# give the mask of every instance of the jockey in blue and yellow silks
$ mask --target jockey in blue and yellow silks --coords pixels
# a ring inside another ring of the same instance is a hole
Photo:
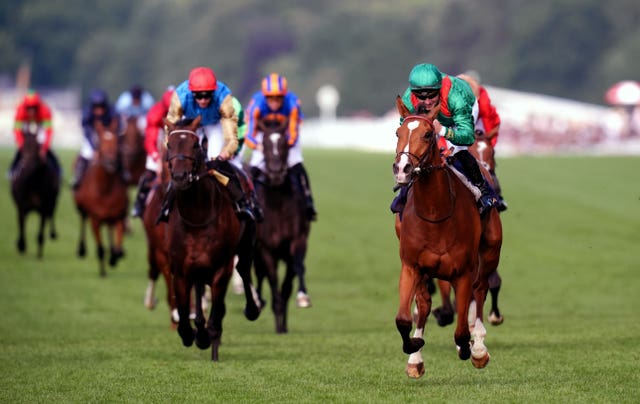
[[[440,108],[437,117],[433,122],[435,132],[447,140],[448,149],[453,149],[452,153],[455,159],[462,165],[463,171],[471,183],[480,190],[481,196],[478,202],[481,215],[496,204],[497,198],[494,191],[484,178],[475,159],[466,148],[475,142],[474,125],[478,112],[478,104],[470,86],[462,79],[441,73],[437,67],[432,64],[423,63],[414,66],[409,76],[409,85],[402,97],[402,101],[411,113],[420,114],[425,114],[438,105]],[[406,198],[407,187],[404,187],[392,205],[392,211],[397,212],[396,206],[399,199]]]
[[[275,121],[281,123],[287,123],[286,132],[289,147],[288,164],[290,178],[296,190],[304,196],[306,217],[310,220],[315,220],[317,215],[314,205],[308,176],[303,165],[302,149],[299,139],[299,129],[303,116],[300,106],[300,100],[293,92],[289,91],[287,81],[285,77],[275,73],[271,73],[262,80],[260,91],[254,94],[246,110],[247,124],[247,132],[245,143],[249,148],[253,149],[250,165],[254,174],[258,170],[264,171],[265,167],[264,157],[260,145],[262,141],[262,134],[258,128],[259,121]]]
[[[168,121],[175,123],[181,119],[194,119],[201,116],[201,126],[196,133],[200,139],[201,144],[206,142],[207,168],[214,169],[228,177],[229,181],[226,185],[236,205],[236,213],[241,220],[261,220],[259,211],[255,206],[255,198],[252,194],[252,187],[247,176],[242,172],[242,168],[231,164],[231,160],[234,156],[238,148],[238,113],[235,109],[230,89],[223,82],[219,81],[212,69],[205,67],[197,67],[192,69],[187,80],[182,83],[176,88],[171,100],[167,117]],[[171,207],[171,196],[168,191],[159,221],[166,221]]]

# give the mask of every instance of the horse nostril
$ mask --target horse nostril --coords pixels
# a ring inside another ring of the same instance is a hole
[[[394,172],[392,173],[397,174],[399,170],[398,167],[397,163],[395,163],[392,165],[393,171]]]
[[[412,168],[410,164],[408,164],[404,166],[403,170],[404,174],[409,174],[412,170]]]

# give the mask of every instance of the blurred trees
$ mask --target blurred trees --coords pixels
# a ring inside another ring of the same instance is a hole
[[[187,77],[190,68],[199,65],[210,65],[244,103],[259,88],[260,77],[274,69],[288,77],[292,89],[300,95],[307,115],[316,115],[315,92],[320,85],[331,82],[341,90],[340,114],[364,112],[381,114],[392,107],[394,96],[404,90],[409,70],[416,62],[431,61],[447,73],[455,74],[474,68],[488,84],[600,103],[606,87],[621,79],[640,79],[640,4],[635,0],[564,0],[531,2],[523,0],[400,0],[393,2],[378,0],[326,0],[310,2],[243,0],[228,1],[182,0],[96,0],[89,2],[78,0],[3,0],[0,5],[0,74],[13,75],[20,63],[31,62],[34,86],[80,85],[85,92],[96,86],[105,87],[113,98],[134,83],[143,83],[157,96],[169,84],[178,84]]]

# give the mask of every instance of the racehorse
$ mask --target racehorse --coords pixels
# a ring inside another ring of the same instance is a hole
[[[101,229],[102,225],[107,225],[110,245],[109,265],[113,267],[124,254],[122,246],[128,203],[127,185],[119,172],[119,148],[118,136],[115,131],[118,123],[114,119],[108,129],[99,120],[95,125],[95,130],[97,137],[97,149],[91,162],[80,184],[74,192],[74,200],[81,218],[80,229],[80,236],[77,253],[79,257],[84,257],[86,253],[85,234],[85,221],[89,217],[97,249],[100,276],[106,276],[104,261],[105,252],[102,240]]]
[[[287,333],[287,305],[292,292],[293,279],[297,276],[299,281],[299,290],[306,294],[305,279],[305,259],[310,228],[310,223],[304,212],[304,202],[301,195],[294,188],[289,177],[287,164],[289,148],[284,131],[285,126],[260,122],[260,129],[263,133],[262,148],[265,164],[265,172],[255,176],[256,192],[264,213],[264,221],[258,225],[258,234],[256,246],[255,267],[258,293],[261,294],[263,278],[267,277],[271,289],[272,303],[272,310],[275,316],[276,333]],[[286,272],[280,290],[278,284],[278,265],[281,260],[286,264]]]
[[[234,204],[228,192],[220,182],[224,180],[219,173],[209,173],[205,163],[205,151],[201,146],[195,131],[201,120],[200,116],[193,121],[187,120],[173,124],[165,119],[167,131],[167,159],[172,185],[175,191],[174,207],[170,214],[166,230],[169,246],[169,263],[173,279],[173,285],[179,317],[178,331],[184,346],[189,347],[195,342],[200,349],[212,348],[212,360],[217,362],[222,330],[222,321],[226,310],[224,300],[228,284],[233,270],[234,256],[239,255],[237,268],[243,280],[246,302],[244,312],[247,319],[254,320],[260,315],[261,304],[251,282],[251,269],[255,239],[255,223],[247,221],[240,221],[235,214]],[[191,288],[195,287],[197,303],[202,301],[205,285],[210,285],[212,300],[211,312],[206,325],[202,305],[196,303],[195,331],[189,319]]]
[[[398,185],[411,186],[404,210],[401,226],[396,223],[396,231],[400,240],[400,255],[402,266],[399,285],[400,303],[395,323],[403,341],[403,351],[410,355],[406,370],[408,377],[417,378],[424,374],[424,365],[420,350],[424,344],[423,335],[427,317],[431,310],[431,296],[427,289],[427,279],[436,278],[449,281],[455,289],[458,319],[454,335],[459,357],[464,360],[471,358],[474,367],[481,368],[487,365],[490,356],[484,344],[486,333],[483,323],[483,305],[488,288],[488,276],[497,266],[499,255],[499,243],[495,241],[501,238],[501,229],[496,210],[492,208],[482,220],[477,209],[475,196],[442,158],[432,122],[437,110],[428,115],[412,115],[397,96],[397,108],[404,120],[397,132],[398,140],[393,170]],[[473,344],[469,344],[472,336],[466,321],[472,296],[477,301],[477,315],[474,323]],[[412,326],[411,305],[415,298],[418,310],[415,333],[410,337]],[[484,220],[491,221],[492,225],[482,229]]]
[[[138,128],[137,122],[138,118],[132,117],[127,119],[125,130],[120,138],[121,146],[120,144],[121,159],[124,170],[129,173],[128,185],[137,185],[141,176],[145,172],[146,153],[144,149],[144,137]]]
[[[21,152],[21,159],[12,176],[11,188],[13,199],[17,209],[19,233],[17,243],[17,249],[22,254],[26,251],[25,230],[26,215],[31,211],[36,211],[40,216],[40,224],[37,238],[38,244],[37,256],[42,259],[43,253],[45,224],[49,220],[50,228],[49,236],[54,240],[57,236],[54,221],[54,214],[57,202],[59,190],[59,174],[54,167],[47,163],[47,158],[40,155],[40,146],[37,140],[37,131],[28,127],[23,130],[24,143]]]
[[[479,131],[475,132],[476,139],[475,143],[469,147],[469,151],[478,161],[484,176],[499,194],[499,184],[495,175],[495,151],[493,146],[491,140]],[[450,286],[448,282],[439,279],[438,284],[443,305],[433,310],[433,314],[440,326],[445,326],[454,322],[454,311],[450,296]],[[501,278],[497,269],[489,276],[489,290],[491,297],[491,306],[488,318],[489,323],[493,325],[499,325],[503,323],[504,319],[498,307],[498,297],[501,286]],[[471,308],[475,308],[473,302]]]

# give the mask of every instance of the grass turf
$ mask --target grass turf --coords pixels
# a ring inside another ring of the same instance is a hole
[[[248,322],[242,315],[243,299],[228,292],[220,363],[210,363],[210,352],[183,348],[177,334],[169,328],[168,313],[164,301],[151,313],[141,305],[146,282],[144,235],[139,221],[132,221],[132,234],[125,239],[126,258],[104,279],[99,278],[93,241],[89,241],[89,257],[81,261],[75,255],[79,224],[67,185],[61,192],[57,217],[59,240],[46,242],[44,260],[35,259],[35,216],[29,216],[27,255],[19,256],[15,250],[16,222],[7,179],[0,180],[5,195],[0,200],[0,307],[3,315],[0,324],[0,402],[408,402],[638,402],[640,398],[640,292],[640,180],[640,157],[511,158],[499,160],[498,171],[510,209],[503,215],[504,241],[500,270],[503,278],[500,306],[506,320],[500,327],[489,327],[486,343],[493,358],[487,368],[479,371],[456,357],[452,327],[439,328],[431,318],[428,322],[424,352],[426,375],[420,380],[408,380],[404,374],[406,360],[394,322],[398,299],[397,286],[399,270],[398,246],[388,205],[392,197],[391,155],[336,151],[308,150],[305,154],[320,217],[313,225],[306,268],[313,308],[297,309],[290,303],[289,335],[275,335],[270,305],[256,322]],[[0,167],[7,167],[13,152],[0,149]],[[62,152],[67,184],[72,153]],[[162,300],[166,291],[161,282],[157,293]]]

